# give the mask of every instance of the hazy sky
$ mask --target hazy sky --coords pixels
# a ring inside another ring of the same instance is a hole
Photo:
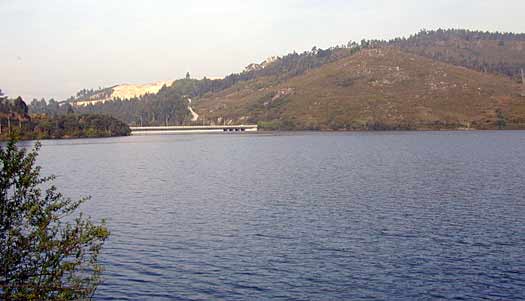
[[[409,35],[422,29],[461,28],[500,31],[525,32],[525,0],[274,0],[121,0],[33,0],[0,0],[0,89],[10,96],[22,95],[28,102],[34,97],[64,99],[81,89],[103,87],[121,83],[144,83],[182,78],[188,70],[193,77],[217,77],[240,71],[251,62],[260,62],[270,56],[311,49],[313,45],[324,48],[363,38],[390,38]]]

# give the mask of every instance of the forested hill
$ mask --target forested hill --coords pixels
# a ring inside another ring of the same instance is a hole
[[[507,77],[480,72],[440,62],[402,51],[393,46],[374,49],[364,49],[354,55],[323,66],[299,76],[275,84],[272,78],[264,78],[236,85],[222,92],[206,95],[196,102],[195,108],[199,114],[206,114],[208,118],[217,122],[224,119],[231,120],[235,123],[258,122],[263,127],[276,129],[349,130],[392,130],[399,129],[410,130],[453,129],[508,129],[525,128],[525,97],[520,97],[520,84]]]
[[[432,128],[445,128],[468,127],[487,128],[522,127],[521,98],[516,98],[521,92],[521,69],[525,69],[525,34],[495,33],[454,29],[448,30],[422,31],[409,37],[389,40],[364,40],[324,49],[314,48],[300,53],[294,52],[287,55],[266,60],[259,64],[251,64],[244,70],[221,79],[193,79],[189,76],[163,88],[157,93],[129,99],[117,99],[100,104],[74,107],[78,111],[110,114],[130,124],[156,125],[163,124],[192,124],[190,106],[198,112],[200,123],[220,123],[259,122],[274,128],[317,129]],[[418,107],[423,114],[400,114],[393,118],[385,106],[391,106],[396,103],[396,111],[406,111]],[[445,79],[438,81],[432,69],[439,63],[444,75],[457,74],[451,81]],[[411,75],[393,85],[387,84],[394,75],[392,70]],[[429,69],[419,68],[417,64],[405,64],[408,57]],[[435,105],[415,101],[432,97]],[[328,75],[335,66],[342,68],[337,74]],[[467,81],[465,77],[478,78],[478,82]],[[310,86],[305,86],[301,81],[308,80]],[[379,51],[383,55],[375,56],[373,51]],[[353,69],[349,69],[350,63],[358,65]],[[462,90],[453,88],[461,86],[469,87]],[[359,102],[348,106],[350,100]],[[440,87],[442,82],[452,84]],[[314,105],[307,103],[315,98]],[[472,106],[485,109],[471,109]],[[378,67],[371,70],[368,66]],[[311,78],[316,73],[319,77]]]
[[[388,45],[400,47],[403,50],[440,61],[484,72],[495,73],[519,79],[521,76],[521,69],[525,69],[525,34],[473,31],[452,29],[450,30],[441,30],[429,31],[423,30],[417,34],[413,35],[406,39],[395,39],[389,42]]]

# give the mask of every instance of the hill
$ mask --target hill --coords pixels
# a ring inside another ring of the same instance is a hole
[[[268,59],[259,64],[249,64],[243,72],[232,74],[220,79],[192,79],[188,73],[185,79],[176,80],[170,85],[163,85],[156,94],[149,94],[128,98],[113,98],[116,87],[104,88],[96,90],[83,89],[59,106],[53,102],[49,101],[53,106],[45,105],[45,102],[36,100],[31,103],[30,112],[60,112],[68,110],[69,103],[74,111],[84,113],[95,113],[108,114],[133,125],[164,125],[169,124],[174,125],[191,124],[199,116],[192,111],[191,102],[192,98],[198,98],[205,94],[219,92],[229,88],[239,83],[266,76],[274,76],[278,81],[302,74],[307,71],[352,54],[359,50],[356,44],[354,48],[336,47],[324,50],[315,47],[310,51],[306,51],[300,54],[294,52],[283,57]]]
[[[122,99],[109,97],[117,88],[81,91],[69,101],[76,112],[109,114],[130,124],[152,125],[206,123],[234,123],[259,122],[263,127],[286,129],[426,129],[457,128],[523,128],[522,94],[525,95],[525,85],[521,88],[521,72],[525,67],[525,34],[495,33],[455,29],[441,30],[422,31],[407,38],[397,38],[389,41],[375,40],[364,40],[326,49],[313,48],[301,53],[294,52],[281,57],[273,57],[258,64],[250,64],[242,72],[232,74],[221,79],[193,79],[189,76],[162,87],[157,93]],[[69,107],[63,106],[51,111],[70,111]],[[37,109],[38,103],[29,107]]]
[[[473,31],[456,29],[443,30],[441,29],[433,31],[423,30],[407,39],[394,39],[387,44],[390,46],[396,46],[405,51],[409,52],[437,60],[483,72],[495,73],[508,76],[519,80],[521,76],[521,70],[525,68],[525,34]]]
[[[365,49],[355,54],[309,71],[304,74],[280,81],[274,76],[261,77],[257,79],[239,83],[219,93],[208,94],[196,102],[195,108],[200,115],[215,123],[229,122],[234,123],[257,122],[266,127],[292,129],[446,129],[469,128],[483,129],[496,128],[525,128],[525,98],[520,97],[520,85],[507,77],[484,73],[444,63],[406,52],[394,47],[382,47],[375,49]]]

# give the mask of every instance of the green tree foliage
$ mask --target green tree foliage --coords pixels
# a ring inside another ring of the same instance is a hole
[[[41,168],[35,165],[39,144],[30,152],[16,147],[16,143],[13,139],[4,147],[0,149],[0,300],[75,300],[89,298],[94,292],[99,282],[102,269],[98,262],[98,257],[104,242],[109,237],[109,232],[104,223],[97,225],[81,214],[76,215],[77,209],[86,199],[74,201],[61,195],[52,184],[53,177],[42,177],[40,174]]]
[[[128,125],[110,116],[98,114],[67,114],[65,115],[59,115],[51,117],[45,116],[34,116],[31,121],[32,126],[29,138],[47,139],[51,138],[55,139],[62,138],[102,137],[125,136],[130,135],[130,129]]]
[[[29,106],[29,112],[32,114],[45,114],[51,116],[61,115],[66,114],[72,113],[74,112],[73,108],[71,104],[66,102],[60,103],[56,101],[52,98],[47,101],[42,98],[41,100],[33,99]]]
[[[0,140],[5,140],[9,138],[11,134],[16,133],[23,139],[48,139],[92,137],[128,136],[131,132],[129,126],[125,123],[117,119],[110,116],[98,114],[75,114],[71,105],[67,103],[61,104],[53,100],[47,102],[44,100],[34,100],[30,108],[34,115],[28,115],[28,108],[20,97],[11,101],[5,97],[0,99]]]
[[[24,101],[23,101],[21,97],[18,97],[14,99],[9,99],[6,97],[0,97],[0,113],[3,113],[8,114],[6,113],[14,114],[27,115],[28,113],[28,108]]]

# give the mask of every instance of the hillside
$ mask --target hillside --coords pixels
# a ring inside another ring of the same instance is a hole
[[[144,99],[148,96],[163,95],[167,94],[176,95],[184,95],[192,97],[198,97],[208,93],[219,92],[231,87],[237,83],[247,81],[266,76],[275,76],[282,80],[288,78],[302,74],[307,71],[348,56],[359,50],[359,45],[353,43],[352,47],[340,46],[330,48],[324,50],[313,47],[311,51],[305,51],[301,54],[294,52],[281,57],[271,57],[260,63],[255,63],[249,64],[241,73],[234,73],[222,78],[213,79],[205,78],[199,80],[191,78],[189,72],[185,78],[171,82],[159,83],[151,85],[137,85],[133,86],[125,85],[102,88],[97,90],[89,89],[84,89],[80,91],[74,96],[69,98],[65,102],[78,106],[93,105],[115,100],[123,100]],[[129,93],[131,92],[140,91],[140,93]],[[118,92],[122,90],[127,92]]]
[[[525,34],[472,31],[456,29],[445,30],[428,31],[423,30],[417,34],[411,36],[407,39],[396,39],[389,42],[389,46],[397,46],[405,51],[409,52],[444,62],[484,72],[489,72],[504,75],[518,79],[521,77],[521,69],[525,69]]]
[[[193,110],[191,102],[192,98],[199,98],[208,93],[218,93],[239,83],[247,82],[258,78],[271,76],[280,81],[302,74],[308,71],[353,54],[359,50],[359,46],[353,43],[352,47],[337,46],[325,50],[314,47],[311,51],[306,51],[300,54],[295,52],[282,57],[272,57],[259,64],[249,64],[242,73],[235,73],[219,79],[212,79],[204,78],[200,80],[192,79],[188,73],[186,78],[177,80],[170,85],[162,85],[157,93],[147,93],[143,95],[129,98],[114,98],[118,86],[93,90],[84,89],[78,92],[75,96],[68,99],[59,106],[53,102],[51,107],[40,101],[33,101],[30,107],[30,112],[51,112],[60,114],[64,111],[69,110],[69,105],[72,105],[71,110],[82,113],[97,113],[110,115],[132,125],[174,125],[191,124],[195,121],[202,125],[202,120],[198,120],[198,115]],[[201,119],[205,119],[204,115]]]
[[[478,72],[405,52],[393,47],[366,49],[298,76],[282,81],[271,76],[240,83],[219,93],[209,94],[196,102],[195,107],[198,114],[215,123],[229,122],[233,123],[260,122],[262,126],[292,129],[439,129],[474,128],[478,129],[497,128],[525,128],[525,98],[519,96],[521,85],[507,77]]]
[[[496,33],[454,29],[453,30],[423,31],[406,38],[397,38],[389,41],[375,40],[364,40],[326,49],[313,48],[301,53],[294,52],[281,57],[272,57],[258,64],[250,64],[242,72],[232,74],[220,79],[192,79],[189,75],[168,85],[149,87],[160,90],[154,93],[145,92],[146,85],[135,88],[118,86],[96,90],[82,90],[69,100],[75,112],[108,114],[132,125],[176,125],[198,123],[259,123],[264,127],[274,129],[389,129],[524,128],[523,99],[520,94],[525,95],[525,85],[521,86],[521,74],[525,66],[525,34]],[[50,111],[50,106],[40,109],[36,101],[29,111]],[[70,111],[69,106],[54,106],[51,111]]]

